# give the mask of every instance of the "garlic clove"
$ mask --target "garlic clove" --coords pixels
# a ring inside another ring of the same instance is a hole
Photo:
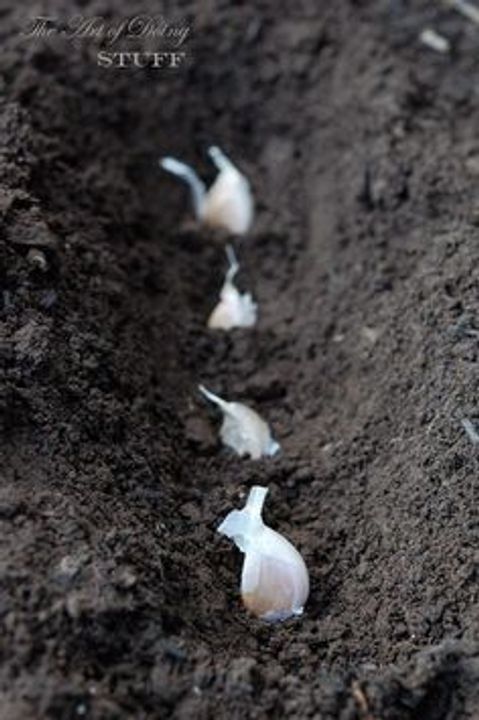
[[[204,386],[200,385],[199,390],[206,398],[218,406],[223,413],[223,422],[220,430],[220,434],[223,444],[235,451],[240,456],[249,456],[254,460],[259,459],[263,456],[271,456],[277,453],[280,448],[279,444],[272,438],[269,426],[255,411],[242,403],[226,401],[207,390]]]
[[[254,210],[254,204],[250,184],[244,175],[238,170],[224,153],[217,146],[211,146],[208,151],[211,158],[219,172],[209,191],[192,167],[176,159],[168,156],[160,159],[159,163],[162,168],[179,178],[189,186],[191,194],[196,219],[213,228],[220,228],[234,234],[242,235],[246,233],[252,225]]]
[[[287,560],[282,557],[273,557],[259,553],[249,553],[245,558],[242,572],[241,591],[243,602],[248,611],[260,618],[271,621],[281,621],[293,616],[298,616],[302,614],[304,606],[309,590],[309,583],[302,558],[301,563],[297,560]],[[280,545],[281,535],[277,534],[273,542],[270,537],[270,544]],[[283,549],[282,554],[289,555],[296,549],[288,543],[288,551]]]
[[[229,232],[240,235],[247,233],[253,222],[254,204],[249,182],[245,177],[222,152],[218,147],[212,146],[208,153],[220,172],[206,195],[203,220],[210,227],[221,228]]]
[[[236,327],[251,327],[255,325],[257,318],[257,306],[250,293],[241,294],[235,286],[233,282],[233,278],[239,270],[239,266],[232,245],[227,245],[226,250],[230,265],[225,277],[225,280],[220,295],[220,300],[212,312],[207,322],[209,329],[216,329],[229,330]]]
[[[301,555],[292,544],[281,535],[264,524],[262,517],[262,509],[268,488],[254,486],[251,490],[244,509],[231,511],[218,528],[218,532],[232,539],[245,555],[242,572],[241,585],[241,592],[244,605],[252,614],[269,621],[280,621],[296,615],[301,615],[309,593],[309,578],[307,569]]]

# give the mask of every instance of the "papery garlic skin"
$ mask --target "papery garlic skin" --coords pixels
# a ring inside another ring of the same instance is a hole
[[[206,398],[220,407],[223,413],[223,421],[220,431],[220,436],[224,444],[232,449],[240,456],[250,456],[254,461],[264,456],[274,456],[280,449],[279,444],[272,438],[269,426],[255,411],[242,403],[226,401],[207,390],[204,386],[200,385],[199,389]]]
[[[232,539],[245,555],[241,581],[241,594],[245,607],[254,615],[268,621],[281,621],[293,616],[301,615],[309,594],[309,576],[303,558],[293,545],[281,535],[264,524],[261,516],[267,488],[254,486],[251,490],[244,509],[231,511],[219,527],[217,531]]]
[[[233,234],[242,235],[248,232],[253,222],[254,208],[254,203],[250,185],[247,179],[218,147],[213,146],[208,149],[209,155],[219,171],[218,175],[211,187],[207,191],[203,182],[192,168],[186,164],[171,157],[162,158],[159,163],[162,168],[180,178],[189,185],[196,219],[210,227],[223,229]]]
[[[233,283],[233,279],[239,269],[238,263],[232,247],[227,245],[226,250],[230,264],[223,286],[220,293],[220,301],[211,313],[207,324],[210,329],[217,329],[228,330],[238,327],[248,328],[256,325],[257,315],[257,304],[254,302],[250,293],[241,294]]]

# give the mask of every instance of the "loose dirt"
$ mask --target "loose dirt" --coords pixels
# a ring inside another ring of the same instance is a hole
[[[0,153],[1,451],[0,478],[0,679],[2,720],[136,720],[160,718],[316,718],[342,720],[438,720],[479,717],[478,506],[478,451],[461,422],[477,418],[478,337],[478,27],[437,3],[388,0],[280,3],[182,2],[163,11],[193,24],[186,65],[175,70],[97,68],[95,43],[51,38],[35,41],[20,36],[28,16],[43,12],[66,20],[78,13],[115,19],[158,11],[152,2],[54,0],[3,6],[0,17]],[[239,286],[255,294],[261,312],[256,329],[222,334],[205,329],[226,269],[223,239],[193,226],[185,188],[159,169],[156,158],[167,153],[192,162],[207,179],[213,178],[205,148],[218,143],[251,179],[258,203],[254,230],[236,245],[241,264]],[[214,529],[254,483],[270,486],[265,520],[300,547],[311,573],[311,595],[303,618],[271,627],[248,616],[239,601],[240,553]],[[235,458],[217,443],[218,417],[197,392],[198,381],[226,397],[245,400],[267,418],[283,447],[280,456],[256,462]],[[440,55],[418,43],[418,35],[429,26],[451,39],[451,55]]]

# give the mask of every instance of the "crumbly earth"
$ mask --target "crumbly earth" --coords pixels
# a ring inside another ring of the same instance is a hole
[[[0,683],[2,720],[135,720],[209,718],[318,718],[330,720],[446,720],[479,717],[478,448],[471,430],[478,415],[479,55],[479,28],[456,12],[425,0],[359,0],[234,3],[218,0],[165,4],[164,14],[194,24],[185,66],[169,70],[96,67],[96,42],[55,37],[34,41],[21,36],[29,15],[45,13],[66,20],[79,13],[117,21],[134,13],[159,13],[154,2],[118,0],[47,0],[2,4],[0,11],[0,320],[2,438],[0,452]],[[253,292],[261,310],[257,328],[225,334],[206,330],[205,320],[215,304],[225,268],[224,239],[192,225],[185,188],[158,169],[157,156],[169,154],[191,161],[209,181],[214,175],[204,152],[212,142],[222,146],[252,180],[258,213],[251,234],[236,244],[241,264],[239,286]],[[238,599],[241,554],[214,529],[254,483],[269,486],[265,520],[298,545],[311,571],[311,596],[302,619],[269,626],[248,616]],[[283,448],[279,456],[259,462],[237,459],[218,445],[219,416],[197,393],[198,382],[227,397],[245,400],[269,420]],[[442,55],[419,43],[419,32],[429,26],[451,40],[451,54]]]

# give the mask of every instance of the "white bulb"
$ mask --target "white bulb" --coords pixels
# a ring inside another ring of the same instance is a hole
[[[228,158],[216,147],[209,148],[209,154],[219,171],[217,178],[206,194],[203,215],[203,222],[212,227],[218,227],[239,235],[245,234],[251,226],[253,218],[253,200],[249,183]]]
[[[220,228],[234,234],[242,235],[248,232],[253,222],[254,204],[249,181],[244,176],[218,147],[213,146],[207,151],[219,172],[212,186],[207,191],[203,182],[192,168],[186,164],[170,157],[160,159],[160,166],[178,177],[189,185],[196,218],[201,222],[212,228]]]
[[[223,413],[223,422],[220,431],[220,436],[224,444],[232,449],[240,456],[249,456],[254,460],[259,459],[263,456],[271,456],[277,453],[280,448],[279,444],[273,439],[268,424],[253,410],[240,402],[228,402],[207,390],[203,385],[198,386],[204,396],[219,407]]]
[[[228,245],[226,250],[230,265],[226,275],[224,283],[220,293],[220,300],[212,312],[208,320],[208,328],[215,329],[229,330],[236,327],[251,327],[255,325],[257,317],[257,306],[250,293],[241,294],[233,283],[233,279],[239,268],[232,246]]]
[[[232,539],[245,555],[241,581],[241,596],[246,607],[252,614],[269,621],[284,620],[292,616],[301,615],[309,593],[309,578],[307,569],[301,555],[292,544],[281,535],[264,524],[262,517],[262,510],[265,498],[268,491],[266,487],[254,486],[250,491],[244,510],[230,512],[218,528],[218,532]]]

